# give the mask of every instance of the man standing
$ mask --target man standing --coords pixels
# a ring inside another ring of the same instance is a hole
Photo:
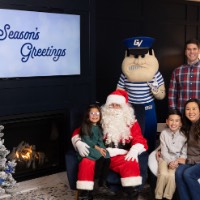
[[[138,161],[138,155],[147,150],[147,143],[141,132],[140,126],[135,118],[134,113],[132,106],[128,102],[128,95],[126,91],[120,90],[116,90],[108,96],[105,104],[102,108],[102,124],[104,135],[105,144],[109,153],[111,158],[110,169],[119,174],[121,178],[121,183],[125,191],[128,195],[128,199],[132,200],[136,194],[133,187],[137,186],[142,184],[142,178],[140,174],[140,169]],[[74,146],[79,152],[80,155],[88,154],[87,147],[81,140],[77,132],[72,135],[72,142]],[[92,166],[88,163],[86,168],[80,169],[79,167],[79,172],[81,169],[81,174],[84,174],[84,178],[83,181],[93,181],[93,174],[89,173],[88,166]],[[86,173],[88,176],[88,180],[86,180]],[[81,179],[80,175],[78,179]],[[95,167],[93,164],[93,169]],[[88,188],[84,188],[85,190]]]
[[[200,63],[199,59],[200,47],[199,41],[195,39],[190,39],[192,40],[187,41],[185,45],[185,54],[187,58],[187,64],[184,64],[174,70],[171,77],[168,95],[169,107],[170,108],[176,108],[182,113],[183,113],[184,105],[186,101],[192,98],[200,99]]]

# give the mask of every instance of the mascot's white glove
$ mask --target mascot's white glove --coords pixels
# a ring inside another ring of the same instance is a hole
[[[147,82],[147,83],[151,89],[152,94],[153,94],[156,99],[160,100],[164,99],[165,95],[166,95],[165,88],[164,84],[163,83],[160,87],[158,84],[157,80],[154,79],[153,83]]]
[[[127,153],[127,150],[116,148],[111,148],[109,147],[105,149],[109,152],[111,158],[112,157],[119,155],[123,155]]]
[[[88,156],[89,152],[88,148],[90,148],[86,143],[79,140],[79,141],[76,142],[76,147],[79,153],[82,157],[84,157]]]
[[[158,92],[158,90],[159,86],[157,81],[154,77],[152,84],[151,82],[147,82],[147,83],[151,89],[151,90],[153,94],[157,94]]]
[[[158,88],[158,92],[155,94],[153,94],[156,99],[160,100],[164,99],[165,95],[166,95],[165,88],[164,84],[162,85]]]

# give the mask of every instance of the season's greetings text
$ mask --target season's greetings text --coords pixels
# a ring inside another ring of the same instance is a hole
[[[36,30],[31,32],[27,31],[22,31],[12,30],[10,25],[9,24],[5,24],[3,28],[4,29],[0,29],[0,41],[8,39],[13,40],[23,40],[28,41],[21,46],[20,53],[22,57],[21,56],[21,61],[23,62],[27,62],[30,58],[41,57],[52,57],[52,60],[56,62],[57,60],[58,62],[59,58],[66,55],[66,49],[57,48],[52,45],[44,48],[45,47],[38,47],[34,46],[31,42],[31,40],[35,41],[40,39],[40,33],[37,28],[34,29]]]

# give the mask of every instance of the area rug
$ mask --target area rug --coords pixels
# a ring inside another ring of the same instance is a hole
[[[38,178],[26,181],[21,182],[20,181],[15,189],[16,190],[11,190],[12,194],[2,194],[0,195],[0,199],[7,200],[75,200],[75,191],[71,190],[69,186],[66,172],[61,172],[55,174]],[[117,194],[119,195],[113,196],[108,196],[105,194],[94,194],[94,200],[124,200],[125,198],[124,194],[122,193]],[[139,195],[136,199],[137,200],[150,200],[154,199],[152,198],[149,185],[146,185],[144,189]]]
[[[11,200],[71,200],[75,199],[75,192],[70,189],[68,185],[67,177],[66,172],[61,172],[55,174],[38,178],[30,180],[17,183],[17,187],[13,190],[11,190],[12,194],[4,194],[0,195],[0,199]]]

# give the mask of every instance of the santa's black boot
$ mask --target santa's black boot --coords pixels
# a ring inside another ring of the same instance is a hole
[[[111,196],[115,195],[115,192],[114,192],[107,186],[106,181],[101,181],[103,182],[100,181],[99,183],[98,192],[101,193],[107,194],[109,196],[110,195]]]
[[[84,190],[80,190],[79,193],[78,200],[93,200],[93,198],[92,191]]]
[[[124,191],[127,195],[127,200],[136,200],[138,196],[138,191],[133,188],[135,187],[124,187]]]

